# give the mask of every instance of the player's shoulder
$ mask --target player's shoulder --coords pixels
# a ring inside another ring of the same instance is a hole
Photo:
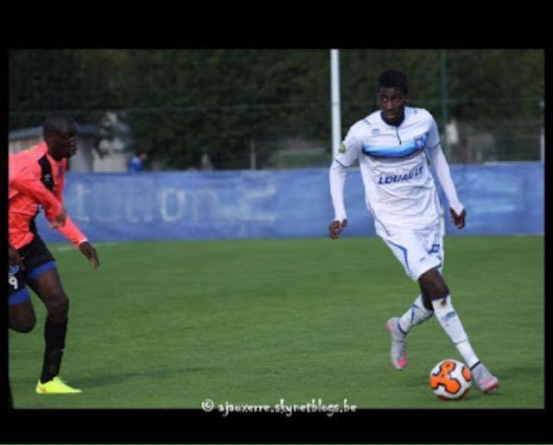
[[[27,160],[37,159],[41,158],[43,155],[47,153],[47,147],[45,143],[41,143],[36,145],[26,148],[15,154],[16,157],[20,159],[29,159]]]
[[[354,132],[361,132],[369,130],[373,128],[381,122],[380,115],[380,111],[376,111],[359,120],[351,126],[350,130]]]
[[[418,107],[406,107],[405,109],[407,114],[411,119],[415,119],[423,121],[426,120],[431,121],[435,119],[427,109]]]
[[[10,165],[10,169],[18,170],[25,169],[39,169],[40,167],[38,163],[38,160],[43,157],[47,150],[45,148],[42,143],[37,145],[32,146],[19,152],[12,154],[9,159]]]
[[[34,147],[30,147],[29,149],[25,149],[16,153],[11,154],[9,158],[10,165],[19,166],[26,164],[32,163],[34,159],[34,153],[30,150]]]
[[[380,110],[376,110],[361,120],[365,127],[367,127],[371,128],[382,123],[381,112]]]

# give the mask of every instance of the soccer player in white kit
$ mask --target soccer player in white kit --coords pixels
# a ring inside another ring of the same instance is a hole
[[[443,263],[444,218],[434,179],[428,167],[428,160],[433,164],[435,174],[448,200],[452,222],[459,230],[465,226],[466,212],[457,195],[447,162],[441,147],[436,123],[432,115],[425,109],[408,107],[408,80],[402,72],[388,69],[379,76],[377,90],[377,101],[380,109],[354,124],[350,129],[331,165],[329,174],[331,194],[335,217],[329,226],[329,236],[336,240],[348,223],[343,196],[347,168],[358,161],[365,189],[366,204],[375,221],[376,232],[384,241],[412,279],[418,281],[421,293],[403,316],[390,318],[386,325],[392,339],[390,355],[393,366],[400,371],[407,365],[407,334],[411,328],[424,322],[434,315],[471,370],[473,378],[483,392],[488,393],[498,387],[499,382],[480,361],[471,346],[460,319],[452,304],[450,292],[441,274]]]

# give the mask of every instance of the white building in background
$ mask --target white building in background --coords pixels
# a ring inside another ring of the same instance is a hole
[[[78,152],[69,161],[69,171],[86,172],[95,171],[95,155],[98,156],[94,149],[94,145],[98,135],[98,125],[79,125],[78,142],[77,140]],[[42,126],[37,126],[10,131],[8,136],[9,140],[9,153],[15,153],[43,142],[43,131]]]
[[[98,143],[97,150],[94,151],[94,172],[123,172],[127,171],[127,163],[132,154],[126,152],[126,142],[130,133],[129,127],[119,117],[118,113],[109,111],[105,114],[98,128]]]
[[[121,135],[121,128],[124,124],[117,120],[116,114],[107,112],[101,126],[97,124],[78,124],[79,129],[77,145],[79,150],[69,161],[69,170],[77,172],[126,172],[128,159],[133,154],[125,152],[125,143]],[[42,126],[38,126],[9,131],[9,153],[16,153],[39,143],[43,141],[43,133]],[[125,126],[123,135],[128,134],[128,128]]]

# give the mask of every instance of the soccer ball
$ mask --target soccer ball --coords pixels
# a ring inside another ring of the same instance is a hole
[[[429,383],[432,390],[436,396],[443,400],[453,400],[460,399],[466,395],[469,391],[471,386],[471,373],[468,367],[461,362],[453,359],[447,359],[440,362],[434,367],[430,373]]]

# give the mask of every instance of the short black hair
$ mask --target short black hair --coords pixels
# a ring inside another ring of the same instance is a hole
[[[42,126],[43,128],[43,135],[45,136],[49,134],[56,133],[64,133],[71,129],[76,127],[76,123],[73,117],[68,113],[64,111],[55,111],[50,113],[44,117]]]
[[[405,74],[397,70],[390,69],[381,73],[378,79],[377,90],[381,88],[397,88],[401,90],[405,96],[408,94],[408,80]]]

